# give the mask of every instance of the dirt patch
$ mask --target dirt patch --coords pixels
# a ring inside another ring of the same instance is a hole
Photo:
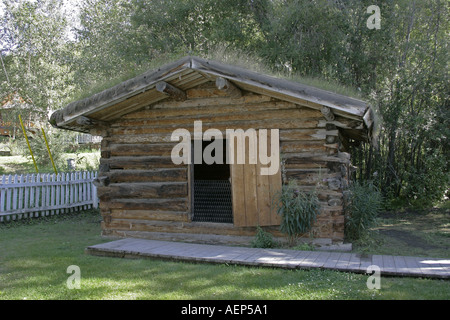
[[[354,246],[356,250],[376,254],[400,255],[409,256],[421,256],[445,258],[450,258],[450,210],[446,209],[433,209],[424,210],[411,210],[399,212],[384,212],[379,215],[379,220],[377,226],[372,229],[373,232],[370,236]]]
[[[393,238],[394,238],[405,243],[405,245],[412,247],[420,248],[425,250],[438,249],[441,247],[439,246],[433,245],[428,243],[422,238],[411,233],[411,232],[399,230],[391,229],[379,229],[379,234]]]

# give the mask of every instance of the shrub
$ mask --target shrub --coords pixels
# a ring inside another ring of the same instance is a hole
[[[365,183],[354,182],[346,193],[345,200],[345,217],[346,221],[345,228],[345,233],[348,240],[355,240],[360,239],[365,232],[376,223],[377,215],[381,211],[383,203],[381,192],[374,186],[372,182],[363,182]]]
[[[275,247],[276,243],[273,239],[272,235],[269,233],[265,231],[259,226],[257,228],[257,232],[254,239],[251,244],[253,248],[271,248]]]
[[[420,169],[411,167],[406,175],[402,192],[403,197],[407,199],[410,206],[421,209],[432,206],[436,203],[443,200],[445,194],[448,189],[450,181],[450,173],[445,169],[447,166],[447,162],[444,155],[441,154],[437,151],[430,154],[424,155],[423,165]]]
[[[51,131],[46,129],[46,136],[53,159],[56,164],[60,163],[66,149],[76,144],[73,132],[66,132],[63,130],[55,130]],[[37,130],[35,134],[32,135],[28,133],[29,142],[35,159],[39,167],[44,167],[52,164],[51,162],[45,140],[41,130]],[[17,145],[17,149],[20,155],[27,157],[31,157],[29,149],[23,134],[17,136],[14,143]]]
[[[315,222],[317,216],[320,212],[320,205],[316,191],[307,192],[301,190],[295,181],[290,181],[287,185],[283,185],[281,191],[274,197],[273,202],[278,214],[281,214],[281,221],[280,230],[287,235],[289,243],[293,246],[299,236],[311,231],[313,223]]]

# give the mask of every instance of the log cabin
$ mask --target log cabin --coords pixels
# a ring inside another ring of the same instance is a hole
[[[85,99],[73,102],[52,114],[50,122],[54,127],[102,136],[99,172],[97,181],[102,219],[102,235],[109,236],[219,243],[246,243],[255,235],[258,225],[277,237],[283,237],[279,230],[280,217],[273,208],[271,201],[284,184],[293,179],[305,190],[316,189],[322,209],[312,229],[314,237],[340,243],[344,240],[343,194],[348,182],[350,166],[349,145],[359,141],[370,141],[373,125],[373,112],[366,102],[295,82],[258,73],[235,66],[196,57],[189,56],[133,78]],[[185,162],[173,161],[174,149],[181,141],[172,135],[178,128],[187,134],[187,143],[205,153],[212,141],[228,154],[231,149],[249,153],[250,139],[242,145],[231,143],[227,130],[239,131],[244,142],[246,133],[261,133],[265,128],[272,134],[267,140],[267,152],[280,160],[275,174],[261,174],[261,170],[267,163],[259,160],[243,162],[218,161],[209,164],[201,157],[193,161],[193,154],[198,154],[198,150],[182,155]],[[224,135],[209,142],[203,135],[211,131]],[[201,132],[195,132],[197,123],[201,123]]]

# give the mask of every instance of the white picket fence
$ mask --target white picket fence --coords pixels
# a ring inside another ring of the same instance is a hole
[[[98,207],[98,200],[96,187],[92,183],[97,176],[97,172],[76,172],[52,174],[0,175],[0,222],[19,219],[51,215],[89,209]]]

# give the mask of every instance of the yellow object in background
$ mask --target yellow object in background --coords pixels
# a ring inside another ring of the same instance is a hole
[[[48,152],[53,168],[55,172],[55,174],[58,174],[56,167],[54,163],[53,159],[48,143],[45,132],[43,128],[41,128],[44,138]]]
[[[19,115],[19,118],[22,129],[28,146],[30,153],[32,157],[33,162],[37,173],[39,173],[37,165],[31,148],[25,128],[22,120],[21,115]]]

